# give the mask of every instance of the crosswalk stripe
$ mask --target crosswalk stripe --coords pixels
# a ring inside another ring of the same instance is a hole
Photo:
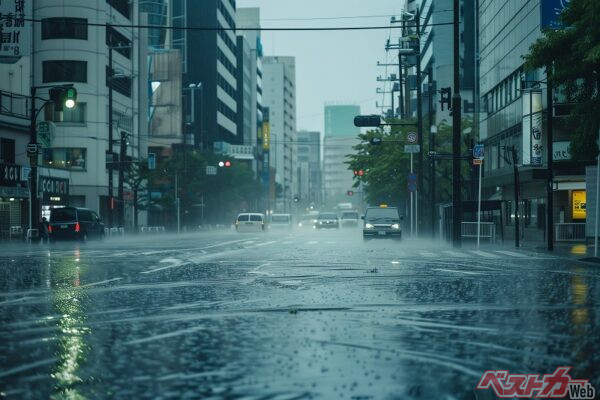
[[[510,251],[502,250],[496,250],[495,252],[510,256],[515,257],[528,257],[524,254]]]
[[[471,250],[471,253],[475,254],[481,257],[490,258],[500,258],[500,256],[495,254],[486,252],[479,250]]]

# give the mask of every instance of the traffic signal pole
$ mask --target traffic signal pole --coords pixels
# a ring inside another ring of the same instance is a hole
[[[461,106],[460,83],[460,0],[453,0],[453,23],[454,49],[454,94],[452,100],[453,134],[452,146],[453,154],[453,177],[452,238],[454,247],[461,247],[461,220],[462,216],[461,183],[461,170],[460,166],[461,148]]]
[[[36,87],[32,85],[30,92],[31,96],[30,115],[30,141],[29,143],[36,151],[29,153],[30,167],[29,185],[30,191],[30,207],[29,226],[28,239],[30,239],[32,235],[34,227],[38,226],[40,220],[39,215],[37,181],[38,183],[37,174],[38,155],[37,142],[36,119],[37,113],[35,103],[36,105]],[[35,236],[39,238],[39,233]]]
[[[416,53],[416,63],[417,97],[417,128],[418,142],[420,146],[423,146],[423,127],[422,94],[421,48],[420,27],[420,14],[418,9],[415,15],[416,31],[418,47]],[[423,177],[424,173],[423,164],[423,149],[421,148],[418,155],[418,183],[417,190],[415,193],[415,200],[417,205],[419,202],[419,195],[423,190]],[[415,233],[418,237],[419,226],[418,213],[415,211]]]
[[[113,120],[113,87],[112,89],[114,72],[113,69],[113,56],[112,54],[113,50],[111,46],[108,47],[109,52],[108,87],[108,151],[110,155],[108,166],[108,224],[109,228],[113,228],[113,207],[114,203],[113,198]]]

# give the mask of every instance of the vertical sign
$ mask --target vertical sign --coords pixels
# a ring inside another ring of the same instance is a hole
[[[569,4],[570,0],[541,0],[541,24],[542,28],[557,29],[561,29],[562,25],[559,19],[560,15],[563,11]]]
[[[263,150],[268,151],[270,148],[270,125],[268,121],[263,122],[262,134],[263,132],[262,142],[262,146]]]
[[[31,49],[31,39],[32,21],[25,21],[26,16],[32,16],[32,0],[0,0],[0,56],[11,57],[29,56]]]
[[[528,90],[523,92],[523,117],[522,121],[523,143],[523,165],[542,166],[542,161],[543,148],[542,141],[542,94],[541,90]]]
[[[577,220],[586,219],[586,190],[576,190],[572,192],[572,219]]]

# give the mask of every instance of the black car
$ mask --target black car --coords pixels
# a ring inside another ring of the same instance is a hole
[[[368,207],[364,215],[363,238],[367,239],[372,238],[388,238],[390,237],[400,239],[402,234],[400,223],[401,218],[396,207],[387,207],[385,204],[378,207]]]
[[[96,212],[84,208],[66,207],[55,208],[50,211],[50,219],[48,229],[49,237],[51,241],[64,240],[75,240],[86,241],[93,238],[100,239],[104,238],[104,224],[99,217]]]
[[[315,229],[339,229],[339,220],[337,214],[332,212],[323,212],[318,214],[317,221],[315,224]]]

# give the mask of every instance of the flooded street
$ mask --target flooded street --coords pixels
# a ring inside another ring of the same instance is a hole
[[[492,392],[474,389],[485,370],[508,370],[512,373],[550,374],[559,366],[572,366],[571,376],[599,387],[598,325],[599,267],[542,253],[507,248],[455,249],[428,241],[362,240],[359,230],[348,229],[330,232],[285,231],[262,234],[238,234],[223,231],[181,236],[151,236],[144,239],[111,240],[98,244],[4,248],[0,260],[0,394],[2,398],[27,399],[54,398],[158,398],[202,398],[285,399],[305,398],[410,399],[493,399]]]

